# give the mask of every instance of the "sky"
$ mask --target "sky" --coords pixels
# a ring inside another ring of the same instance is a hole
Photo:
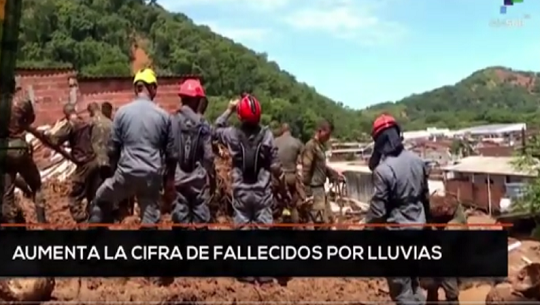
[[[171,11],[186,13],[195,23],[207,25],[214,31],[259,52],[264,52],[283,69],[296,76],[298,80],[311,85],[320,93],[353,108],[360,109],[376,103],[399,100],[412,94],[419,93],[455,83],[476,71],[491,66],[505,66],[514,69],[540,72],[540,0],[525,0],[507,8],[507,14],[501,15],[500,10],[503,0],[158,0],[159,4]]]

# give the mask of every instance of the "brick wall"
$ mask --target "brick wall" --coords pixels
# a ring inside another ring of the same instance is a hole
[[[36,103],[35,107],[36,117],[36,125],[52,124],[62,117],[62,108],[68,100],[70,91],[68,80],[72,77],[77,77],[76,71],[69,69],[19,69],[17,72],[24,90],[29,86],[33,86]],[[90,102],[96,102],[100,103],[106,101],[112,103],[114,107],[119,107],[130,102],[133,98],[132,79],[127,77],[122,78],[116,77],[109,78],[77,78],[79,89],[79,103],[77,106],[78,110],[84,110]],[[170,112],[177,110],[179,106],[179,99],[177,95],[178,86],[181,76],[174,77],[163,77],[158,79],[159,83],[158,94],[156,98],[158,105]]]
[[[490,200],[491,202],[491,208],[494,212],[500,210],[500,200],[506,195],[506,188],[503,180],[497,179],[497,177],[492,177],[489,187],[487,181],[475,178],[475,182],[468,180],[457,180],[459,179],[447,180],[445,183],[445,191],[455,196],[462,202],[467,205],[477,207],[487,211],[489,210]]]

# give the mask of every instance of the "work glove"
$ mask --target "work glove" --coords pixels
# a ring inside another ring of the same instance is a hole
[[[43,207],[36,207],[35,212],[36,210],[36,216],[38,223],[48,223],[46,219],[45,208]]]
[[[228,108],[230,111],[234,111],[236,108],[240,100],[238,99],[233,100],[229,101]]]

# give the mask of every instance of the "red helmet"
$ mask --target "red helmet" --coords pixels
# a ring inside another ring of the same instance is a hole
[[[398,125],[395,119],[395,118],[390,115],[386,114],[383,114],[378,117],[375,120],[373,124],[372,131],[372,137],[374,138],[382,132],[382,131],[392,127],[398,127]]]
[[[191,79],[186,79],[180,82],[180,86],[178,94],[179,96],[196,97],[205,97],[205,93],[203,88],[199,80],[190,78]]]
[[[254,97],[250,95],[243,95],[237,106],[237,111],[238,119],[242,122],[246,122],[255,124],[260,122],[261,114],[261,106],[258,100]]]

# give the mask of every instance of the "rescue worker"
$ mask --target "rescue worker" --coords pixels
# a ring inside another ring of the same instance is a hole
[[[439,303],[438,292],[439,288],[442,288],[444,292],[446,300],[445,304],[455,305],[459,305],[459,284],[460,282],[458,278],[453,277],[451,278],[435,278],[431,280],[432,284],[427,290],[427,302],[430,304],[435,304]],[[432,215],[430,223],[438,223],[459,224],[463,225],[467,224],[467,218],[462,205],[458,203],[454,213],[449,217],[439,217]],[[450,225],[442,228],[440,227],[434,228],[441,230],[459,230],[467,227],[459,227]]]
[[[200,113],[200,101],[205,98],[205,93],[198,79],[186,79],[180,84],[179,95],[181,99],[181,109],[173,116],[173,124],[177,126],[177,137],[178,165],[176,169],[175,182],[176,198],[173,205],[172,217],[173,223],[188,224],[202,224],[209,223],[211,218],[209,207],[209,202],[211,198],[211,181],[215,179],[214,170],[214,157],[211,140],[212,140],[211,126],[205,121]]]
[[[400,128],[394,118],[388,115],[381,115],[373,122],[372,135],[374,142],[373,152],[369,165],[373,173],[374,193],[371,200],[369,209],[365,219],[366,224],[378,223],[399,224],[419,224],[419,227],[388,227],[388,229],[410,229],[423,230],[426,223],[426,216],[429,212],[429,193],[427,181],[427,170],[422,159],[412,152],[405,150],[402,141]],[[387,278],[390,296],[397,305],[420,305],[425,303],[425,298],[420,290],[419,279],[415,277],[401,277],[397,278]]]
[[[74,104],[66,104],[63,109],[64,114],[66,121],[55,134],[43,133],[49,140],[50,144],[58,147],[67,141],[71,149],[70,155],[76,165],[76,169],[72,177],[71,191],[68,197],[70,213],[75,222],[80,223],[85,222],[88,218],[88,208],[90,203],[93,199],[97,188],[101,182],[98,163],[92,142],[93,124],[85,121],[78,115]],[[87,203],[86,208],[84,205],[85,198]]]
[[[231,101],[226,111],[216,120],[214,134],[218,141],[227,146],[232,158],[232,190],[233,222],[242,229],[251,229],[244,225],[264,224],[269,225],[273,223],[273,194],[271,188],[272,175],[278,179],[282,179],[281,166],[279,162],[278,153],[272,132],[266,127],[261,126],[260,121],[262,112],[260,102],[254,97],[244,93],[240,100]],[[246,277],[238,280],[251,283],[257,282],[262,283],[272,282],[273,278],[260,278]],[[227,121],[235,109],[240,123],[240,127],[227,126]]]
[[[24,93],[18,80],[12,80],[12,86],[13,98],[11,106],[11,113],[8,128],[8,150],[6,154],[6,170],[4,174],[4,182],[3,199],[1,209],[1,223],[24,223],[24,219],[21,208],[16,204],[15,195],[15,191],[17,176],[18,173],[24,182],[28,185],[35,205],[37,221],[40,223],[46,223],[45,206],[45,199],[41,189],[42,185],[40,173],[32,157],[32,147],[26,142],[25,137],[27,128],[35,121],[35,115],[32,102],[29,98],[24,97]]]
[[[297,173],[298,171],[297,166],[299,158],[303,150],[303,143],[298,139],[292,136],[290,130],[290,126],[286,123],[284,123],[281,128],[281,135],[275,139],[275,143],[278,149],[278,154],[284,175],[286,185],[291,197],[291,202],[284,212],[284,216],[287,216],[287,210],[290,214],[290,219],[292,223],[300,223],[298,208],[300,197],[299,192],[297,189]]]
[[[101,105],[101,113],[107,118],[112,121],[113,115],[113,107],[111,103],[107,102],[103,102]]]
[[[89,223],[113,223],[112,204],[133,196],[136,197],[141,210],[141,224],[157,224],[160,219],[160,212],[159,201],[163,182],[164,168],[168,179],[173,180],[177,159],[173,126],[169,114],[162,109],[153,101],[157,93],[158,85],[156,76],[154,71],[147,68],[136,73],[133,83],[136,97],[132,102],[119,108],[114,117],[108,149],[109,160],[115,169],[114,173],[101,184],[92,203],[92,209]]]
[[[343,181],[345,176],[331,168],[327,165],[325,150],[325,145],[330,138],[333,130],[333,125],[327,121],[322,121],[319,124],[316,132],[312,139],[307,142],[302,153],[302,178],[307,197],[313,197],[313,200],[307,208],[307,216],[310,223],[319,224],[327,224],[332,222],[332,214],[330,206],[326,196],[325,183],[327,179]],[[321,226],[316,226],[315,229],[320,230],[329,229]]]

